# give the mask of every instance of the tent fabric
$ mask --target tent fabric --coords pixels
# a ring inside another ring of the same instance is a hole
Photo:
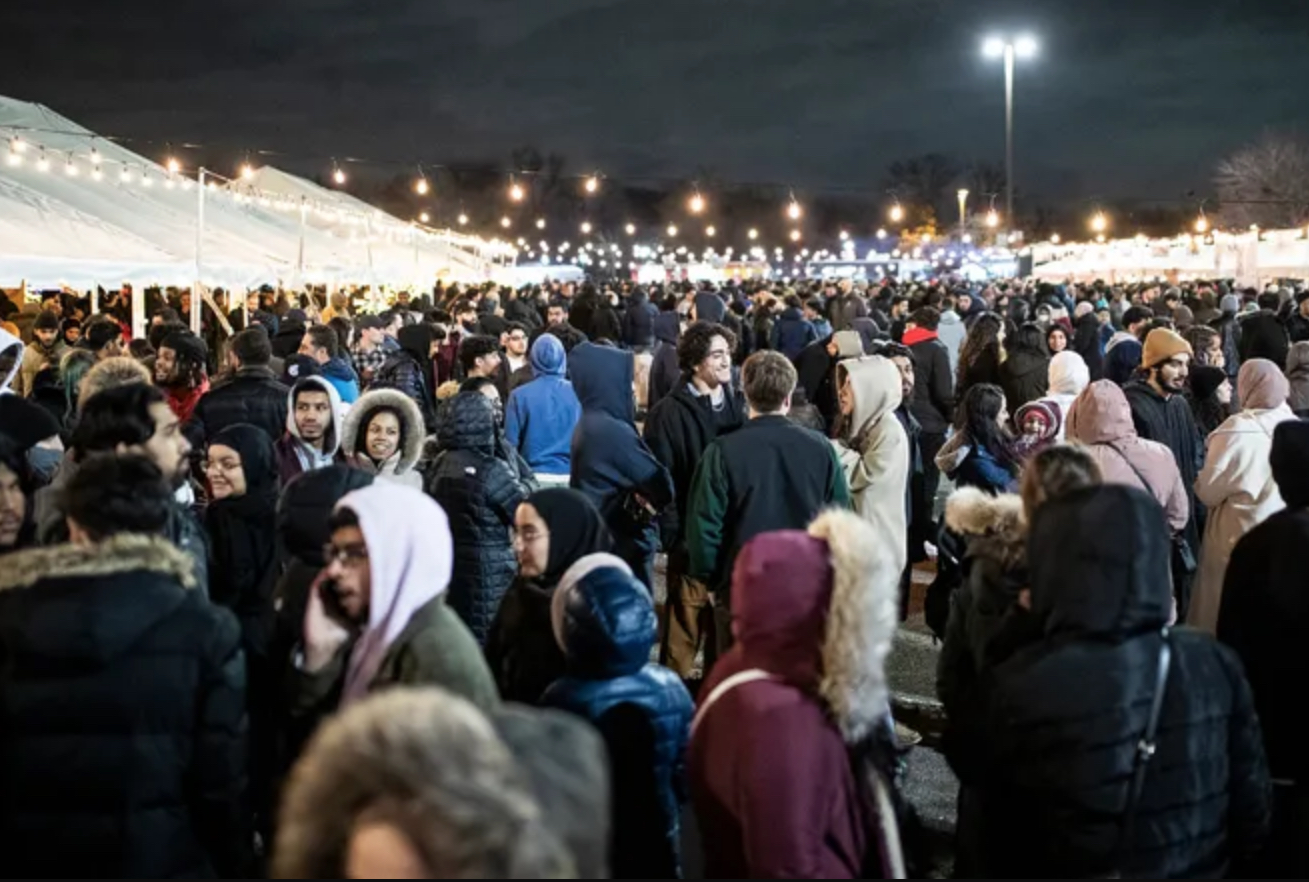
[[[189,285],[195,282],[199,194],[197,183],[94,133],[42,106],[0,96],[0,286],[48,287],[135,284]],[[482,256],[383,213],[355,198],[267,167],[250,180],[205,190],[201,281],[208,285],[240,288],[265,284],[363,284],[428,287],[438,276],[478,282],[489,275],[491,263]],[[10,139],[18,137],[25,145],[20,164],[9,163]],[[75,175],[65,173],[70,162]]]

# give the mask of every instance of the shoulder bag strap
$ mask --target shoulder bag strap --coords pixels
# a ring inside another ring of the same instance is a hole
[[[1136,748],[1133,775],[1115,849],[1115,867],[1120,877],[1122,860],[1131,844],[1139,802],[1142,795],[1148,766],[1157,749],[1157,735],[1171,662],[1171,635],[1166,627],[1162,632],[1163,641],[1159,652],[1155,686],[1147,726]]]
[[[1157,495],[1152,484],[1119,447],[1111,442],[1105,442],[1105,445],[1115,452],[1130,468],[1142,484],[1144,489],[1153,496]]]
[[[691,725],[691,735],[693,736],[710,708],[726,694],[741,685],[760,680],[775,680],[774,675],[760,669],[749,669],[737,673],[725,679],[714,688],[697,711]]]

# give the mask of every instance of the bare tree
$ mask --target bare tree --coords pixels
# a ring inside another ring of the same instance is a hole
[[[960,173],[957,164],[945,155],[933,153],[894,162],[889,166],[884,185],[906,204],[906,209],[915,210],[930,209],[934,217],[946,212],[953,203],[954,193],[950,187]]]
[[[1255,143],[1243,148],[1219,164],[1214,182],[1222,205],[1222,222],[1229,226],[1244,226],[1256,224],[1266,228],[1281,228],[1299,226],[1309,221],[1309,143],[1303,137],[1269,132]]]

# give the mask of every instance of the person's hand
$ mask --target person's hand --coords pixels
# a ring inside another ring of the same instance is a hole
[[[347,625],[329,613],[323,598],[324,585],[328,580],[325,570],[317,578],[311,587],[305,613],[303,636],[305,668],[308,673],[316,673],[328,665],[350,640],[351,632]]]

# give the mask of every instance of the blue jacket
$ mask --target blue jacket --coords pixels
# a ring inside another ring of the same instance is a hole
[[[567,475],[570,470],[570,451],[573,433],[581,414],[581,405],[571,383],[565,378],[567,359],[564,347],[557,337],[545,333],[532,346],[529,358],[534,378],[511,393],[506,407],[505,422],[505,436],[509,444],[515,447],[535,472],[553,475]]]
[[[694,710],[692,699],[677,675],[648,661],[657,637],[657,620],[651,596],[638,581],[615,567],[601,567],[564,590],[562,616],[555,618],[556,638],[565,655],[566,675],[547,689],[541,702],[577,715],[591,722],[605,738],[610,756],[613,786],[612,874],[614,878],[679,878],[680,805],[684,796],[684,757]]]
[[[775,321],[772,332],[771,347],[793,361],[806,346],[820,339],[812,323],[807,320],[798,308],[787,307]]]
[[[321,366],[322,377],[330,383],[337,391],[343,404],[352,404],[356,402],[360,394],[358,376],[347,358],[338,356],[331,359]]]
[[[623,345],[633,348],[654,346],[655,338],[653,323],[654,319],[658,314],[658,309],[650,302],[644,292],[638,291],[633,294],[631,303],[623,315],[622,324]]]
[[[591,343],[579,344],[569,356],[570,375],[583,412],[573,435],[571,449],[570,486],[588,496],[599,510],[614,537],[618,554],[635,549],[648,554],[655,550],[657,537],[653,526],[641,527],[625,511],[624,502],[629,495],[636,492],[661,511],[673,501],[673,486],[668,470],[656,459],[634,427],[635,407],[633,392],[634,358],[630,352]]]
[[[1014,492],[1018,489],[1018,478],[1000,463],[991,451],[982,446],[967,442],[957,432],[941,450],[936,459],[937,467],[959,486],[975,487],[992,495]]]

